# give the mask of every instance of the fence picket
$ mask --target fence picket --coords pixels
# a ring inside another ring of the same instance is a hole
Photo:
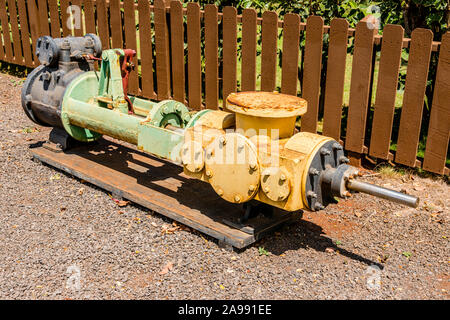
[[[223,109],[226,110],[226,99],[229,94],[237,91],[237,11],[235,7],[228,6],[223,9],[223,67],[222,65],[223,73],[223,87],[222,91],[223,95]]]
[[[262,28],[261,35],[262,39],[261,52],[261,91],[274,91],[276,87],[276,78],[277,56],[278,25],[278,17],[277,13],[270,11],[265,11],[262,16]]]
[[[244,9],[242,15],[242,46],[241,81],[241,91],[252,91],[256,90],[256,60],[257,28],[257,15],[256,10],[252,9]]]
[[[368,23],[364,21],[359,21],[356,27],[351,79],[349,105],[347,122],[347,126],[345,148],[354,153],[349,153],[351,164],[358,166],[360,165],[361,156],[366,150],[364,145],[364,141],[366,128],[366,122],[369,100],[369,95],[371,83],[371,78],[373,66],[374,29],[370,28]]]
[[[156,62],[157,84],[157,95],[159,100],[169,99],[170,95],[170,71],[169,48],[169,39],[166,15],[165,4],[164,0],[155,0],[154,3],[155,39],[156,51]]]
[[[132,49],[137,52],[136,27],[136,22],[135,11],[134,0],[123,0],[124,17],[125,41],[124,47],[128,49]],[[135,70],[131,71],[129,75],[129,93],[133,95],[139,95],[139,90],[138,67],[135,67]],[[134,57],[134,64],[137,65],[137,57]]]
[[[209,109],[218,109],[218,44],[218,14],[217,7],[212,4],[205,5],[205,15],[204,19],[205,25],[205,56],[206,60],[205,69],[205,106]]]
[[[18,21],[18,16],[16,4],[16,0],[8,0],[7,2],[10,20],[12,37],[13,41],[14,59],[14,63],[22,65],[24,64],[20,33]]]
[[[84,5],[85,23],[86,33],[91,33],[96,34],[95,16],[94,5],[94,1],[96,0],[84,0]]]
[[[29,1],[27,2],[28,10],[29,22],[31,38],[32,42],[34,64],[38,65],[40,64],[38,58],[35,54],[36,50],[36,43],[39,36],[39,27],[38,12],[35,1]]]
[[[40,24],[39,29],[39,35],[42,36],[46,35],[50,35],[49,17],[48,16],[49,10],[47,4],[47,0],[38,0],[38,4],[37,2],[38,8],[39,20]]]
[[[24,1],[18,1],[17,3],[19,18],[20,27],[21,35],[22,48],[23,52],[25,65],[28,67],[33,67],[34,65],[32,53],[32,49],[30,41],[31,35],[30,37],[30,32],[27,17],[26,9],[26,5]],[[0,49],[0,56],[2,52]]]
[[[62,27],[63,31],[63,36],[65,37],[70,36],[72,35],[72,31],[69,27],[70,23],[69,24],[70,16],[68,12],[69,4],[69,0],[60,0],[61,20]]]
[[[405,87],[403,102],[395,160],[396,162],[413,167],[420,165],[417,159],[417,152],[424,104],[425,92],[427,82],[429,65],[431,54],[431,49],[433,37],[431,30],[418,28],[412,32]]]
[[[445,167],[450,135],[450,101],[449,97],[450,87],[450,32],[447,32],[442,38],[439,57],[438,66],[435,85],[429,125],[423,167],[426,170],[441,174],[448,173],[448,168]]]
[[[50,28],[51,36],[54,38],[60,38],[61,36],[61,31],[60,18],[58,0],[48,0],[48,6],[50,18],[50,23],[51,21]]]
[[[283,33],[282,67],[281,92],[286,94],[297,95],[298,81],[299,53],[300,53],[299,43],[300,37],[300,17],[296,14],[289,13],[284,16]]]
[[[98,34],[102,43],[102,49],[105,50],[110,48],[110,39],[108,23],[108,9],[107,5],[106,0],[96,0],[97,25],[98,30]]]
[[[302,98],[308,101],[307,112],[301,117],[301,131],[304,131],[316,133],[317,129],[319,102],[322,57],[323,35],[323,18],[316,16],[311,16],[307,18],[306,29],[306,38],[304,60],[304,69],[302,85]]]
[[[383,36],[380,61],[375,104],[371,135],[369,155],[383,159],[388,159],[393,121],[398,81],[404,31],[402,27],[398,25],[385,25],[383,32]]]
[[[2,27],[3,37],[3,44],[5,48],[5,57],[8,62],[13,62],[14,59],[10,34],[10,29],[8,19],[8,15],[5,1],[0,1],[0,22]]]
[[[185,70],[184,47],[184,35],[183,12],[183,7],[181,2],[177,1],[173,1],[170,3],[171,43],[171,53],[172,75],[173,99],[185,104]]]
[[[110,0],[109,4],[110,8],[111,38],[112,43],[111,41],[112,48],[123,48],[123,43],[122,34],[123,30],[122,23],[122,19],[120,7],[120,0]]]
[[[148,0],[138,0],[139,31],[141,62],[142,88],[142,96],[152,99],[156,99],[156,95],[154,90],[153,71],[153,58],[152,39],[152,35],[150,15],[150,6]]]
[[[74,33],[75,36],[79,37],[84,35],[82,13],[83,13],[82,9],[83,5],[83,1],[81,0],[71,0],[72,10],[73,14],[78,14],[78,10],[79,10],[80,18],[74,17],[73,21],[74,23],[73,27]]]
[[[198,3],[193,3],[189,2],[187,6],[187,31],[188,53],[188,99],[189,107],[197,110],[202,108],[202,85],[201,62],[200,27],[200,7]]]
[[[323,135],[331,137],[338,141],[341,139],[341,123],[343,99],[345,78],[346,62],[347,58],[348,32],[349,24],[345,19],[339,18],[334,18],[330,24],[330,33],[328,53],[327,70],[326,78],[324,104]]]

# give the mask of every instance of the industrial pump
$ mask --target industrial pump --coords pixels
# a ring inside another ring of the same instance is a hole
[[[22,105],[29,118],[38,124],[62,129],[73,139],[84,142],[94,141],[105,135],[136,145],[138,149],[158,157],[170,160],[183,166],[185,175],[208,182],[219,196],[232,203],[261,203],[287,211],[309,210],[314,211],[321,210],[337,198],[347,198],[354,192],[362,192],[417,208],[419,198],[356,180],[360,174],[357,168],[350,166],[340,143],[329,137],[305,132],[294,133],[296,119],[307,111],[307,101],[297,97],[273,92],[247,92],[233,93],[228,96],[226,110],[211,110],[191,111],[182,103],[171,100],[155,102],[127,95],[128,75],[133,68],[132,59],[135,55],[135,50],[114,49],[102,51],[99,38],[91,33],[82,37],[68,37],[56,40],[46,35],[38,39],[36,54],[42,64],[30,73],[24,85],[22,95]],[[94,61],[99,61],[100,71],[95,71]]]

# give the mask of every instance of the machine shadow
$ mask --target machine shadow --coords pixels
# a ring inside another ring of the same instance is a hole
[[[75,147],[64,152],[68,154],[75,154],[80,157],[100,164],[118,172],[134,178],[138,184],[175,199],[180,205],[197,210],[212,220],[222,223],[224,219],[240,217],[244,214],[243,206],[230,203],[218,196],[209,184],[184,176],[182,167],[163,159],[157,158],[136,149],[132,146],[127,146],[109,139],[99,139],[97,142]],[[370,265],[374,264],[382,268],[382,265],[354,253],[338,247],[333,243],[331,239],[323,235],[323,231],[320,226],[302,219],[296,219],[295,221],[280,227],[281,237],[268,233],[264,243],[264,248],[275,255],[279,255],[289,250],[296,250],[302,248],[310,248],[324,253],[327,248],[338,250],[340,254],[354,260]],[[30,149],[41,147],[43,143],[39,142],[30,145]],[[296,232],[291,232],[292,228],[296,228]],[[245,248],[237,251],[243,252]],[[261,241],[257,240],[256,245]],[[195,233],[198,231],[189,231]]]
[[[301,219],[285,227],[280,232],[280,236],[272,236],[264,241],[264,248],[269,252],[275,255],[280,255],[290,250],[306,249],[312,249],[319,252],[326,252],[327,249],[332,251],[350,259],[369,265],[375,265],[382,269],[385,267],[379,263],[364,257],[358,254],[337,246],[323,231],[322,227],[305,219]]]

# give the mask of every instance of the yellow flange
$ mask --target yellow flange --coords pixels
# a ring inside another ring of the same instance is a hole
[[[205,175],[208,181],[219,196],[230,202],[238,203],[245,202],[253,198],[258,190],[260,181],[260,169],[258,161],[256,148],[251,141],[239,133],[228,133],[218,137],[206,148],[205,171]]]

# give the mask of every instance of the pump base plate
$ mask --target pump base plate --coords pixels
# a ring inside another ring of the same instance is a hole
[[[33,158],[77,177],[125,199],[129,200],[228,244],[238,249],[243,248],[255,242],[284,223],[297,219],[299,215],[277,209],[270,219],[258,217],[252,219],[237,228],[223,222],[238,220],[244,213],[242,205],[232,204],[220,198],[208,184],[184,175],[181,167],[167,161],[156,158],[136,150],[133,146],[108,138],[102,138],[95,143],[86,145],[78,146],[64,152],[55,152],[41,146],[30,149]]]

